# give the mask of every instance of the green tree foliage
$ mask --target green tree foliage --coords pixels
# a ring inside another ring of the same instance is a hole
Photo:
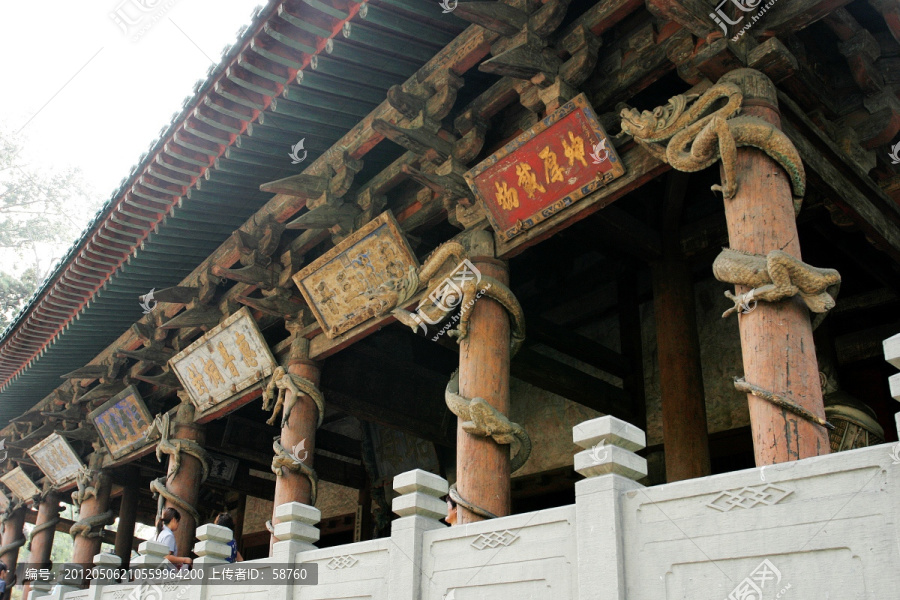
[[[29,164],[23,157],[23,140],[0,127],[0,332],[7,326],[57,261],[74,241],[99,206],[99,202],[93,198],[77,169],[55,170],[39,164]]]

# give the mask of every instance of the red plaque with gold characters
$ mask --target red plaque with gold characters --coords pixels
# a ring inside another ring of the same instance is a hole
[[[487,214],[500,241],[507,242],[624,174],[625,169],[584,94],[580,94],[465,174],[465,178],[476,196],[485,206]]]

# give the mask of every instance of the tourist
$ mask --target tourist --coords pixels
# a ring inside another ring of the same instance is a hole
[[[226,560],[230,563],[244,561],[237,549],[236,542],[233,537],[235,528],[234,520],[228,512],[218,514],[215,520],[215,525],[226,527],[232,531],[232,539],[227,543],[231,549],[231,556]]]
[[[189,557],[180,557],[175,555],[177,548],[174,532],[178,530],[181,517],[180,513],[173,506],[165,509],[161,517],[157,523],[157,533],[155,541],[166,545],[169,550],[169,554],[165,557],[176,569],[189,568],[193,560]]]

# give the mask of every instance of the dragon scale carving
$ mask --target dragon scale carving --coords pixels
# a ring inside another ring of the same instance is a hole
[[[462,429],[471,435],[482,437],[491,437],[497,444],[509,444],[515,452],[511,459],[511,471],[515,472],[524,465],[531,453],[532,445],[530,438],[522,426],[512,422],[504,415],[482,398],[469,399],[459,394],[459,373],[457,369],[452,376],[445,390],[445,400],[448,407],[456,416],[463,420]]]
[[[111,509],[101,514],[83,518],[78,521],[71,526],[69,532],[74,537],[79,535],[87,538],[96,538],[101,537],[105,526],[112,524],[115,520],[115,514]]]
[[[445,284],[448,276],[455,270],[457,266],[467,260],[467,252],[461,243],[451,240],[438,247],[429,257],[419,270],[410,288],[416,290],[424,280],[428,292],[417,308],[417,314],[405,310],[399,306],[391,312],[395,317],[414,331],[424,325],[419,314],[423,314],[428,323],[436,324],[449,314],[443,304],[451,294],[460,294],[457,290]],[[493,277],[481,275],[479,282],[472,278],[457,283],[462,293],[452,307],[460,306],[459,322],[456,330],[450,330],[449,335],[461,341],[467,337],[469,321],[477,297],[486,296],[498,302],[506,309],[511,321],[511,355],[515,354],[525,340],[525,321],[522,309],[515,296],[507,286]],[[446,268],[450,259],[454,259]]]
[[[775,302],[798,295],[812,312],[820,313],[813,325],[818,325],[826,312],[834,307],[841,281],[841,275],[834,269],[812,267],[782,250],[775,250],[765,255],[752,254],[725,248],[713,262],[713,272],[716,279],[723,282],[752,288],[749,293],[737,296],[726,290],[725,296],[734,301],[734,306],[723,312],[723,318],[739,311],[753,301]]]
[[[291,413],[302,393],[308,395],[315,404],[318,410],[317,428],[322,425],[325,412],[325,402],[323,394],[313,381],[295,374],[287,373],[283,367],[279,366],[274,371],[264,394],[263,410],[269,410],[277,390],[277,399],[272,409],[272,416],[266,423],[273,425],[279,412],[282,412],[281,428],[286,427]],[[316,505],[318,479],[315,471],[298,457],[295,451],[288,451],[281,443],[281,437],[277,436],[273,443],[274,454],[271,466],[272,471],[279,477],[284,477],[285,470],[305,475],[310,482],[310,505]],[[286,391],[291,391],[290,398],[287,397]]]
[[[726,199],[733,198],[737,189],[736,168],[737,148],[749,146],[762,150],[786,170],[792,185],[795,211],[798,212],[805,192],[805,171],[798,152],[788,137],[776,127],[762,119],[740,114],[743,98],[741,90],[735,83],[719,82],[700,95],[680,95],[672,97],[667,105],[639,113],[634,107],[620,110],[622,133],[632,135],[635,140],[658,158],[668,163],[676,170],[688,172],[703,170],[721,159],[723,170],[722,185],[711,186],[714,191],[721,191]]]
[[[196,508],[186,500],[175,493],[167,487],[168,481],[174,478],[180,470],[182,451],[194,457],[201,463],[201,483],[207,479],[209,472],[209,465],[207,453],[197,442],[185,439],[178,439],[170,440],[169,436],[170,424],[170,418],[168,412],[156,416],[147,433],[148,437],[157,432],[160,436],[156,450],[157,461],[162,462],[164,453],[172,458],[171,465],[166,475],[151,481],[150,488],[158,502],[157,511],[157,517],[161,516],[167,500],[181,509],[194,518],[195,523],[200,523],[200,517]]]
[[[316,505],[318,477],[314,469],[303,462],[296,454],[285,449],[281,443],[280,435],[273,441],[273,449],[275,453],[271,467],[272,471],[279,477],[284,476],[284,469],[296,473],[301,473],[307,477],[310,482],[311,487],[310,496],[310,505]]]
[[[279,412],[282,412],[281,428],[286,426],[294,406],[302,394],[308,395],[318,407],[318,420],[317,427],[321,426],[325,412],[324,395],[312,381],[295,374],[287,373],[284,367],[279,366],[273,372],[264,394],[263,410],[272,410],[272,416],[266,423],[273,425]],[[274,397],[277,388],[277,398],[274,407],[270,406]],[[288,390],[292,392],[292,396],[288,400],[285,393]]]

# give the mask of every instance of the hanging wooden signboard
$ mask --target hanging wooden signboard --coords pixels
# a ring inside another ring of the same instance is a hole
[[[51,481],[55,485],[60,485],[74,479],[80,469],[84,466],[77,454],[71,447],[66,439],[57,433],[53,433],[25,452],[32,458],[37,466]]]
[[[466,173],[465,178],[477,199],[483,203],[499,244],[505,250],[518,244],[528,230],[624,174],[623,164],[584,94],[580,94]]]
[[[0,481],[18,498],[23,501],[28,501],[40,494],[41,490],[35,485],[21,467],[17,467],[4,475],[0,477]]]
[[[236,474],[239,463],[238,459],[211,452],[207,452],[209,464],[209,479],[226,483],[232,483]]]
[[[374,317],[382,315],[396,307],[399,299],[411,296],[414,291],[407,289],[415,284],[410,275],[419,267],[417,260],[391,212],[387,210],[294,275],[293,279],[312,310],[325,335],[331,339]]]
[[[147,433],[153,419],[134,385],[127,388],[93,411],[89,415],[89,419],[99,433],[103,442],[114,459],[119,458],[148,443]]]
[[[260,383],[272,373],[277,364],[267,344],[247,307],[243,307],[170,359],[169,363],[198,410],[199,416],[217,409],[252,386]]]

